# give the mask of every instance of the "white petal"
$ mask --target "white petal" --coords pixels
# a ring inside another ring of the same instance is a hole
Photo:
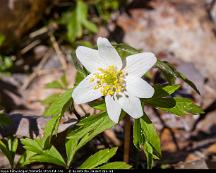
[[[103,59],[107,66],[115,65],[115,67],[119,68],[117,69],[121,69],[122,67],[122,62],[121,58],[115,49],[111,44],[106,38],[99,37],[97,40],[97,43],[99,54]]]
[[[140,99],[134,96],[123,96],[119,98],[118,101],[121,106],[122,109],[131,116],[136,119],[141,117],[142,115],[143,117],[143,112],[141,104]]]
[[[96,85],[95,84],[94,82],[90,82],[90,78],[92,77],[92,74],[91,74],[87,76],[84,80],[79,83],[79,84],[74,90],[72,94],[73,99],[76,104],[80,104],[89,102],[97,99],[101,97],[102,95],[100,91],[96,90],[95,90],[92,88]]]
[[[145,52],[147,53],[140,53],[129,56],[126,59],[126,65],[125,70],[128,74],[135,75],[140,77],[144,75],[150,68],[154,66],[154,65],[157,61],[157,60],[154,54],[149,52]]]
[[[153,96],[154,92],[154,88],[144,80],[142,78],[130,75],[126,77],[126,89],[129,94],[140,98],[151,98]]]
[[[108,115],[110,119],[116,123],[118,123],[121,111],[121,108],[118,102],[117,102],[110,96],[106,96],[105,99],[106,106]]]
[[[79,46],[76,50],[76,54],[79,60],[85,67],[89,72],[93,73],[97,71],[99,67],[100,68],[105,68],[106,66],[103,60],[99,55],[98,50],[92,49],[87,47],[81,46]]]

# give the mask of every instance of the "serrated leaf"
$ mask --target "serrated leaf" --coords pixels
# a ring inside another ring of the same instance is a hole
[[[143,146],[143,147],[147,161],[147,169],[151,169],[153,166],[153,160],[154,162],[153,157],[153,149],[151,145],[147,142],[145,142]]]
[[[9,138],[8,140],[4,142],[1,139],[0,142],[0,149],[4,154],[7,158],[12,168],[14,167],[14,159],[18,145],[18,139],[16,138]]]
[[[32,153],[28,161],[24,164],[29,164],[33,162],[43,162],[50,163],[62,166],[64,166],[66,165],[64,160],[61,155],[58,151],[54,146],[49,147],[51,148],[45,149],[44,148],[43,139],[38,139],[34,140],[26,138],[27,139],[22,139],[21,141],[24,146],[24,147],[27,151],[31,151]]]
[[[47,116],[56,116],[60,114],[61,114],[61,111],[62,113],[64,107],[69,104],[72,100],[71,94],[72,94],[73,89],[69,89],[67,90],[57,98],[56,99],[45,112],[44,115]]]
[[[43,139],[44,147],[46,148],[50,146],[50,144],[52,136],[56,134],[59,126],[60,120],[62,116],[62,114],[61,114],[58,116],[53,117],[51,120],[49,120],[44,129],[44,135],[42,139]]]
[[[143,143],[144,145],[145,137],[143,133],[142,134],[141,124],[140,126],[140,121],[139,119],[135,119],[134,121],[133,132],[133,143],[136,148],[140,150],[140,149],[142,145]]]
[[[35,140],[27,138],[25,139],[21,139],[21,143],[23,144],[25,149],[32,152],[37,153],[41,153],[41,152],[43,149],[43,147],[39,141],[40,140]]]
[[[160,141],[160,139],[154,126],[150,119],[146,116],[148,115],[144,115],[144,116],[134,121],[133,136],[133,141],[136,148],[140,149],[144,149],[147,159],[147,166],[149,169],[152,165],[153,158],[157,158],[161,156]],[[158,157],[155,157],[156,156]]]
[[[89,159],[85,160],[79,168],[80,169],[90,169],[95,168],[100,165],[106,162],[112,157],[114,156],[117,150],[117,147],[114,148],[101,150],[96,153],[88,158]]]
[[[21,156],[19,160],[18,159],[17,167],[23,167],[29,164],[31,164],[30,159],[31,157],[35,155],[35,153],[31,151],[27,150],[25,150],[25,151]]]
[[[157,60],[156,67],[157,67],[164,73],[167,80],[172,84],[173,84],[175,80],[173,79],[178,78],[180,78],[181,79],[189,85],[199,94],[200,94],[200,93],[194,83],[188,79],[183,74],[179,72],[169,63],[165,61],[163,61]],[[169,81],[170,80],[172,81]]]
[[[168,108],[160,108],[163,110],[167,112],[169,112],[180,116],[190,114],[195,114],[193,115],[204,113],[204,112],[201,107],[197,106],[199,105],[194,104],[192,100],[185,98],[177,97],[172,98],[175,100],[176,104],[174,107]]]
[[[67,135],[67,139],[69,139],[66,144],[67,153],[68,163],[67,161],[67,166],[69,167],[73,159],[75,152],[78,150],[97,135],[101,133],[105,130],[111,128],[115,123],[110,120],[106,112],[104,112],[99,114],[90,116],[86,118],[83,118],[77,125],[78,128],[77,128],[73,130]],[[70,143],[74,145],[71,145],[71,149],[70,147]]]
[[[154,107],[167,108],[173,108],[176,104],[176,103],[175,99],[171,98],[150,98],[148,99],[144,99],[142,100],[144,104],[146,104],[150,105]]]
[[[40,102],[43,102],[41,103],[47,106],[50,106],[53,102],[57,100],[61,94],[57,93],[55,94],[53,94],[49,96]]]
[[[115,162],[111,162],[103,165],[99,167],[96,168],[100,169],[130,169],[132,166],[124,162],[117,161]]]
[[[157,98],[166,97],[172,94],[176,91],[182,86],[180,85],[165,85],[157,84],[153,86],[155,90],[155,92],[152,98]]]
[[[148,115],[144,115],[141,119],[140,117],[140,123],[142,131],[142,134],[143,132],[145,139],[145,143],[146,141],[154,148],[154,152],[155,151],[157,156],[159,157],[161,156],[160,139],[157,132],[155,127],[151,121],[147,116]]]
[[[35,155],[30,158],[30,162],[43,162],[50,163],[65,167],[66,166],[65,162],[63,158],[56,148],[53,145],[50,149],[46,150],[45,150],[40,154]]]
[[[66,89],[68,85],[68,84],[65,74],[64,76],[63,74],[59,80],[56,80],[46,84],[46,88],[53,89],[57,89],[55,88],[60,89]]]

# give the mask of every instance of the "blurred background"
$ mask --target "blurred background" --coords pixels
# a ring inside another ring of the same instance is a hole
[[[197,94],[184,84],[178,94],[192,99],[206,111],[203,115],[177,117],[171,114],[166,114],[145,108],[148,115],[155,124],[160,135],[163,154],[163,158],[155,163],[155,168],[216,168],[216,60],[216,0],[105,0],[10,0],[0,0],[0,103],[1,109],[12,117],[17,125],[16,130],[12,132],[19,137],[30,136],[28,130],[31,125],[30,117],[42,117],[37,122],[42,127],[47,121],[42,119],[46,104],[42,101],[53,93],[61,92],[61,89],[47,89],[46,84],[62,77],[66,78],[67,87],[73,87],[76,71],[74,67],[76,63],[74,51],[78,45],[93,47],[98,36],[103,36],[116,43],[125,43],[137,49],[154,52],[159,59],[168,61],[175,65],[177,69],[183,73],[196,84],[201,94]],[[119,126],[106,132],[102,137],[116,145],[122,146],[123,135],[122,130],[122,123]],[[137,157],[141,158],[136,168],[145,168],[144,155],[135,156],[131,149],[130,163],[135,163]],[[83,105],[82,109],[77,108],[78,114],[94,113],[87,105]],[[159,83],[163,82],[158,73],[153,70],[154,82]],[[8,167],[7,161],[0,153],[0,167]],[[64,118],[67,120],[74,116],[69,114]],[[5,137],[4,130],[0,129],[0,134]],[[92,145],[99,145],[93,141],[93,144],[88,146],[91,150]]]

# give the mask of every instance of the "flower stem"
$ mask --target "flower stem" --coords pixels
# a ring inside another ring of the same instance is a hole
[[[123,161],[127,163],[129,162],[130,145],[130,137],[131,123],[130,118],[127,114],[124,120],[124,154]]]

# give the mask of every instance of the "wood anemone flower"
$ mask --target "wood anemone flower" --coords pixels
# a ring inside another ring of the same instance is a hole
[[[90,73],[74,90],[72,94],[73,99],[76,104],[80,104],[89,102],[97,99],[104,96],[108,115],[113,122],[118,123],[120,115],[122,109],[128,114],[135,119],[140,118],[143,114],[141,103],[139,98],[151,98],[154,93],[154,88],[141,78],[148,70],[154,66],[157,60],[153,53],[149,52],[140,53],[128,56],[123,63],[121,58],[115,49],[107,39],[99,37],[97,41],[98,50],[89,48],[88,47],[80,46],[76,49],[76,54],[79,60],[85,67]]]

